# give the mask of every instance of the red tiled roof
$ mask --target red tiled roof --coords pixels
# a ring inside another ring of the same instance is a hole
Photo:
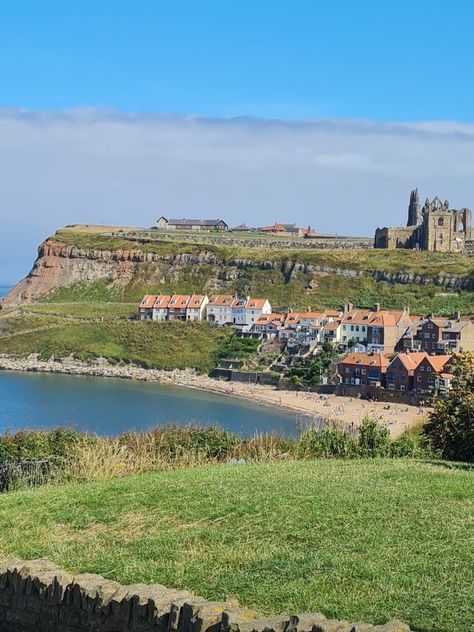
[[[181,309],[187,306],[188,303],[191,297],[188,295],[173,295],[170,300],[168,307],[170,308],[177,309],[175,308]]]
[[[342,360],[340,364],[349,365],[375,366],[382,369],[388,367],[389,363],[389,358],[384,355],[377,353],[372,354],[360,353],[351,353]]]
[[[296,324],[299,322],[300,318],[300,313],[298,312],[290,312],[286,318],[285,324]]]
[[[266,299],[260,298],[248,298],[246,305],[247,310],[248,309],[261,309],[263,308],[266,301]]]
[[[154,309],[165,309],[168,307],[171,296],[169,295],[159,295],[155,297],[156,299],[154,303]]]
[[[198,308],[202,306],[203,302],[205,299],[205,295],[192,295],[190,299],[188,304],[188,308]]]
[[[400,353],[394,357],[393,361],[398,357],[402,363],[409,372],[409,373],[413,374],[413,372],[419,365],[428,355],[426,352],[418,352],[414,353]]]
[[[430,364],[435,372],[441,372],[445,365],[452,359],[452,355],[436,355],[434,356],[427,356],[427,360]]]
[[[261,314],[257,319],[254,325],[258,325],[262,326],[271,323],[276,323],[274,322],[282,323],[285,318],[284,314],[273,313],[271,314]]]
[[[224,306],[232,306],[232,305],[236,299],[235,296],[228,294],[224,295],[212,295],[209,300],[209,305]]]
[[[148,309],[152,308],[157,297],[157,295],[145,295],[140,304],[140,308]]]

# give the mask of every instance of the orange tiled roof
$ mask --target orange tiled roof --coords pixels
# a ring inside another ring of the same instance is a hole
[[[263,308],[266,301],[266,299],[260,298],[248,298],[246,305],[247,310],[248,309],[261,309]]]
[[[209,305],[224,306],[232,306],[235,300],[236,300],[235,296],[228,294],[223,295],[212,295],[209,300]]]
[[[427,360],[430,364],[435,372],[441,372],[444,367],[448,361],[452,359],[452,355],[437,355],[433,356],[427,356]]]
[[[273,313],[271,314],[261,314],[257,319],[255,323],[257,325],[264,325],[277,322],[282,324],[286,316],[283,314]]]
[[[326,324],[323,329],[326,330],[335,330],[340,326],[341,322],[341,321],[336,320]]]
[[[320,319],[324,317],[324,313],[320,312],[314,312],[309,311],[305,312],[300,312],[300,317],[306,319],[316,320]]]
[[[159,295],[155,297],[155,301],[153,305],[154,309],[166,309],[168,306],[171,296],[169,295]]]
[[[205,295],[192,295],[190,299],[188,304],[188,308],[196,308],[194,309],[201,307],[205,298]]]
[[[171,308],[175,309],[176,308],[180,309],[186,307],[191,297],[188,295],[173,295],[170,300],[169,303],[168,307]]]
[[[428,355],[426,352],[417,352],[413,353],[400,353],[393,359],[399,358],[405,367],[411,374]]]
[[[300,318],[300,313],[298,312],[290,312],[286,318],[285,324],[296,324],[299,322]]]
[[[157,297],[157,295],[145,295],[140,304],[140,307],[146,309],[151,309],[153,306]]]
[[[351,353],[342,360],[341,364],[351,365],[366,366],[374,366],[378,367],[382,369],[388,367],[389,363],[389,359],[384,355],[377,353],[372,354],[360,353]]]
[[[275,225],[262,227],[260,230],[262,232],[286,232],[286,231],[285,227],[281,224],[274,223],[276,224],[273,224]]]
[[[343,324],[349,323],[352,324],[368,324],[369,319],[372,314],[373,313],[369,310],[354,309],[349,311],[343,315],[342,320]]]

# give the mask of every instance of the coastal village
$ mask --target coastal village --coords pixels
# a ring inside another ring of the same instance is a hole
[[[375,396],[380,389],[401,394],[424,396],[436,394],[445,395],[449,390],[457,353],[474,350],[474,321],[462,317],[458,311],[451,318],[437,317],[433,314],[423,317],[411,314],[408,307],[399,311],[383,310],[378,303],[371,309],[359,309],[350,304],[345,305],[339,310],[273,312],[269,299],[246,296],[242,298],[229,294],[203,295],[177,295],[146,295],[138,307],[139,320],[160,322],[175,321],[206,321],[212,325],[233,328],[239,337],[257,339],[264,348],[272,345],[276,352],[270,365],[264,369],[269,373],[291,373],[291,368],[308,366],[323,350],[333,349],[337,358],[337,370],[332,382],[347,388],[347,393]],[[216,377],[233,378],[235,368],[242,369],[242,364],[231,358],[216,372]],[[328,384],[327,377],[319,374],[313,382]]]

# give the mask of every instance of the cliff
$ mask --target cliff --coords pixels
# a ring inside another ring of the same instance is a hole
[[[40,244],[37,258],[28,276],[19,282],[3,300],[4,306],[41,299],[62,288],[86,287],[100,282],[120,300],[136,300],[142,291],[223,291],[265,293],[279,305],[325,305],[332,301],[351,300],[357,303],[357,295],[364,291],[369,301],[382,295],[404,294],[403,287],[411,286],[410,293],[414,308],[418,296],[439,296],[444,293],[455,295],[474,292],[474,258],[461,255],[396,251],[392,252],[361,249],[288,249],[271,247],[262,240],[259,247],[237,247],[223,237],[219,246],[203,237],[198,240],[181,237],[170,239],[149,238],[137,239],[126,235],[89,233],[63,230]],[[471,296],[464,299],[464,305],[474,301]]]

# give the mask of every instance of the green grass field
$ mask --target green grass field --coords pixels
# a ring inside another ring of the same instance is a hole
[[[34,316],[9,314],[0,317],[0,353],[24,356],[36,352],[43,359],[67,357],[72,354],[79,359],[87,360],[92,358],[103,357],[113,362],[132,362],[148,367],[169,370],[175,369],[194,368],[201,372],[207,372],[214,367],[221,346],[231,333],[228,329],[212,327],[206,323],[186,323],[174,322],[164,323],[132,321],[115,317],[115,306],[112,311],[99,306],[93,320],[73,319],[66,314],[74,314],[74,304],[61,317],[44,314]],[[86,310],[78,310],[90,315],[96,307],[88,306]]]
[[[474,472],[452,466],[400,460],[344,461],[325,460],[236,466],[223,465],[184,469],[86,484],[73,484],[0,495],[0,555],[30,558],[47,557],[70,571],[96,572],[125,583],[156,582],[178,588],[187,588],[211,599],[236,598],[243,606],[267,613],[323,611],[327,616],[378,623],[397,616],[419,632],[468,632],[473,630],[474,594]]]

